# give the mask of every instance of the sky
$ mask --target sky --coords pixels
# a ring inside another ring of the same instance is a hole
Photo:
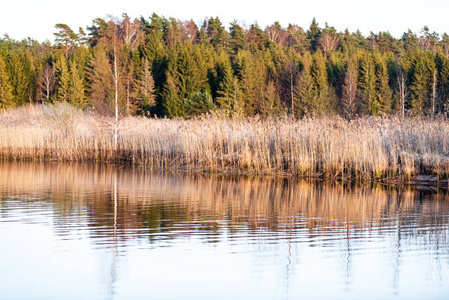
[[[54,41],[55,24],[62,23],[69,25],[76,33],[80,26],[84,29],[92,24],[92,20],[99,17],[104,19],[109,15],[119,17],[125,12],[132,18],[148,17],[153,13],[166,17],[173,17],[180,20],[193,20],[199,25],[208,17],[219,17],[226,29],[231,21],[236,20],[242,25],[248,26],[256,23],[263,29],[277,21],[285,28],[291,23],[308,29],[314,16],[322,28],[327,23],[340,31],[344,31],[347,27],[351,33],[359,29],[366,37],[372,32],[389,31],[394,37],[399,38],[409,29],[418,34],[425,25],[431,30],[441,34],[449,31],[449,0],[326,0],[318,1],[294,0],[249,1],[239,0],[211,1],[201,0],[129,0],[125,1],[113,0],[77,0],[73,1],[59,0],[24,0],[12,1],[2,0],[2,13],[0,19],[0,37],[7,33],[11,39],[20,40],[30,37],[41,42],[45,40]]]

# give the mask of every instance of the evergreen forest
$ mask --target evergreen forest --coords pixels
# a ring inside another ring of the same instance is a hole
[[[120,18],[96,19],[85,29],[72,30],[67,24],[55,24],[55,43],[45,42],[41,43],[31,39],[16,41],[5,35],[0,41],[0,108],[5,109],[31,103],[51,103],[66,102],[81,108],[88,108],[103,114],[113,114],[116,107],[121,115],[134,115],[178,117],[188,118],[216,110],[228,115],[255,116],[266,117],[293,114],[297,119],[306,116],[338,115],[350,119],[366,115],[446,115],[449,110],[449,35],[432,32],[425,26],[418,34],[408,30],[398,39],[386,32],[372,33],[366,37],[359,32],[340,32],[327,24],[321,26],[314,18],[307,29],[291,24],[285,29],[277,22],[263,29],[255,23],[246,28],[234,20],[227,29],[217,16],[206,19],[203,24],[163,17],[153,14],[148,18],[132,19],[124,13]]]

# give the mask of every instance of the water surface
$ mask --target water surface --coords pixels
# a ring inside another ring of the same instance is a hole
[[[284,179],[274,180],[150,172],[126,167],[91,164],[31,163],[0,163],[0,299],[406,299],[449,299],[449,249],[448,245],[449,197],[443,193],[388,189],[380,187],[345,187],[339,184],[326,184]]]

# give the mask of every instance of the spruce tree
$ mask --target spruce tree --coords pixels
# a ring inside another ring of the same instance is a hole
[[[309,29],[307,32],[307,37],[310,43],[312,52],[313,51],[316,50],[317,46],[318,39],[321,33],[321,29],[315,18],[313,18]]]
[[[30,69],[28,64],[27,66],[27,61],[25,60],[23,50],[19,49],[20,50],[12,51],[8,56],[8,65],[10,82],[13,89],[13,98],[14,105],[20,106],[27,102],[29,98],[30,80]]]
[[[57,84],[56,93],[56,99],[57,101],[68,102],[70,101],[69,97],[70,93],[70,75],[67,63],[65,56],[61,54],[58,57],[55,64]]]
[[[79,69],[75,61],[70,61],[69,65],[70,67],[70,80],[68,98],[71,103],[76,106],[80,107],[84,107],[87,105],[87,101],[85,93],[84,81],[80,74]]]
[[[325,61],[321,51],[317,51],[312,57],[312,68],[311,70],[313,79],[315,84],[316,100],[316,113],[320,114],[329,112],[330,108],[329,97],[329,89],[328,76]]]
[[[176,73],[170,66],[168,70],[167,69],[166,81],[163,92],[164,98],[164,113],[169,117],[180,117],[185,115],[183,103],[183,99],[180,97],[180,93],[179,88],[177,82]]]
[[[0,54],[0,108],[5,108],[10,107],[14,105],[13,100],[12,87],[10,83],[9,77],[3,57]]]
[[[312,75],[312,68],[311,70],[312,59],[307,52],[302,61],[302,69],[298,78],[297,81],[294,99],[296,103],[294,106],[295,110],[295,116],[301,116],[303,115],[317,113],[318,106],[317,105],[317,100],[316,85]]]
[[[359,85],[361,89],[359,89],[362,111],[369,113],[371,115],[378,115],[380,111],[380,105],[378,99],[376,88],[376,82],[375,67],[372,55],[364,52],[360,58],[360,68]]]
[[[431,73],[430,70],[434,68],[433,62],[429,60],[423,52],[417,52],[412,70],[412,81],[411,86],[412,96],[411,109],[414,114],[419,115],[425,113],[425,108],[429,106],[430,100]]]
[[[196,116],[207,113],[208,113],[216,108],[212,100],[210,93],[206,92],[193,92],[189,98],[185,100],[183,104],[186,117],[191,117]]]
[[[217,66],[218,87],[217,94],[217,103],[228,115],[232,115],[236,106],[237,101],[239,100],[236,91],[238,90],[238,86],[237,81],[233,74],[233,70],[228,56],[222,51]]]
[[[114,94],[113,72],[104,49],[101,45],[95,46],[93,57],[89,63],[89,75],[88,73],[90,89],[89,87],[90,96],[94,109],[103,114],[111,114],[111,110],[113,106]]]
[[[246,39],[243,29],[237,22],[238,21],[233,21],[230,25],[230,32],[229,47],[230,53],[234,56],[241,50],[246,50],[248,49],[248,45]]]
[[[235,65],[237,76],[239,80],[239,87],[242,97],[242,103],[244,107],[244,115],[254,115],[265,110],[265,84],[267,77],[265,61],[259,56],[253,54],[248,51],[241,51],[237,54]]]
[[[376,81],[378,101],[380,107],[380,111],[387,114],[390,114],[392,110],[392,93],[391,89],[389,85],[389,76],[387,64],[382,56],[379,53],[376,57]]]
[[[153,77],[151,73],[151,66],[148,58],[143,58],[140,69],[134,88],[134,97],[142,107],[146,110],[156,105],[155,96],[155,85]]]

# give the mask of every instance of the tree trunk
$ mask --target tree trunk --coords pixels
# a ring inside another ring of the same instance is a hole
[[[115,112],[114,133],[114,146],[117,151],[118,141],[118,124],[119,120],[118,109],[118,77],[117,66],[116,43],[114,38],[113,52],[114,50],[114,74],[115,94]]]
[[[294,115],[294,97],[293,80],[293,70],[291,65],[290,67],[290,88],[291,104],[291,113],[293,117]]]
[[[401,116],[403,120],[405,116],[405,107],[406,89],[406,84],[403,72],[401,70],[398,77],[398,82],[400,98],[400,102]]]
[[[433,73],[432,90],[432,120],[435,116],[436,96],[436,85],[437,81],[436,74],[436,68]]]

